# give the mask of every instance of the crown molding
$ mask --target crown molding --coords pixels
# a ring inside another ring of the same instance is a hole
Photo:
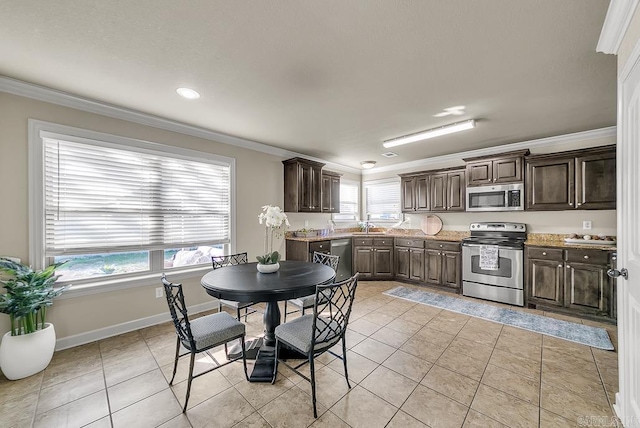
[[[506,152],[524,149],[532,149],[571,143],[581,141],[616,136],[616,126],[605,128],[533,140],[520,142],[463,152],[422,159],[388,166],[380,167],[369,170],[362,171],[362,176],[373,175],[380,173],[413,170],[418,171],[436,165],[440,165],[448,163],[458,163],[463,166],[462,159],[483,156],[500,154]]]
[[[15,79],[0,75],[0,92],[4,92],[79,110],[169,131],[192,136],[284,158],[301,157],[326,164],[330,169],[345,172],[360,174],[360,169],[347,166],[295,152],[279,148],[262,143],[214,131],[205,128],[187,124],[177,121],[119,106],[103,102]]]
[[[602,52],[606,54],[617,54],[623,39],[626,33],[640,0],[611,0],[596,49],[597,52]]]

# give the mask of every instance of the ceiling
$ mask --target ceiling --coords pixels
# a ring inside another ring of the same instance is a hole
[[[470,150],[611,126],[616,124],[616,57],[595,52],[609,0],[447,0],[325,0],[224,1],[120,0],[24,0],[0,2],[0,75],[10,77],[319,158],[354,168],[369,158],[383,166]],[[472,118],[478,120],[475,129],[390,149],[399,156],[384,159],[382,141]],[[175,89],[184,86],[197,90],[202,98],[190,101],[177,96]],[[460,116],[432,117],[447,107],[466,105],[466,113]]]

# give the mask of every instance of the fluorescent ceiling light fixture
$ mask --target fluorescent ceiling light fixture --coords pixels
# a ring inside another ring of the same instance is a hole
[[[455,106],[453,107],[445,108],[443,112],[433,115],[433,117],[444,117],[450,115],[463,115],[465,112],[465,106]]]
[[[370,169],[376,166],[376,161],[372,161],[370,160],[368,161],[362,161],[361,163],[361,167],[365,169]]]
[[[385,141],[382,145],[386,148],[388,148],[411,143],[441,136],[470,129],[475,127],[475,121],[474,119],[452,124],[404,136],[394,139]]]
[[[189,99],[196,99],[200,98],[200,94],[194,90],[193,89],[181,87],[181,88],[176,89],[176,92],[183,97]]]

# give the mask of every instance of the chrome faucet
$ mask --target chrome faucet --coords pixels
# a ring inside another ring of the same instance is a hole
[[[365,233],[369,234],[370,222],[370,214],[367,214],[367,219],[365,223]]]

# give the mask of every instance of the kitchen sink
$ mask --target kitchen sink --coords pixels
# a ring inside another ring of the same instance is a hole
[[[387,233],[385,232],[352,232],[352,235],[359,235],[363,236],[372,235],[384,235]]]

